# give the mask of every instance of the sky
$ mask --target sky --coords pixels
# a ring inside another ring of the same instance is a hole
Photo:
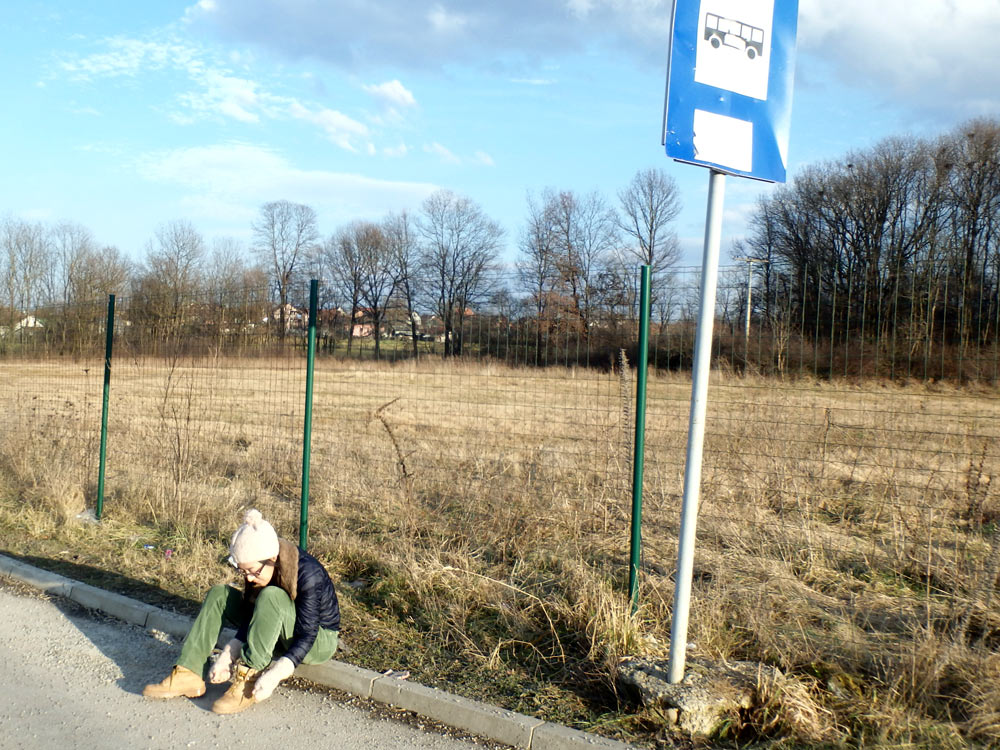
[[[639,169],[662,168],[678,183],[683,209],[675,225],[684,265],[701,265],[709,171],[667,159],[661,141],[671,0],[193,0],[159,0],[147,3],[104,0],[7,0],[0,9],[5,38],[0,50],[4,112],[0,120],[0,215],[50,224],[69,220],[88,227],[100,245],[113,245],[140,261],[159,226],[187,220],[211,243],[230,236],[249,244],[252,224],[264,202],[284,199],[314,207],[324,237],[354,219],[378,220],[390,210],[418,213],[423,199],[441,187],[469,197],[506,230],[505,262],[513,262],[529,196],[547,189],[601,192],[611,202]],[[844,158],[889,136],[934,137],[978,116],[1000,116],[1000,0],[800,0],[788,172],[790,180],[806,165]],[[757,197],[775,188],[758,180],[726,179],[722,255],[743,233]]]

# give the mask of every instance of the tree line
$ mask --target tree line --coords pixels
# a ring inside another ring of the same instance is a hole
[[[672,227],[682,204],[676,183],[660,169],[641,170],[610,201],[603,193],[550,189],[527,197],[524,220],[514,238],[471,199],[443,189],[428,197],[416,212],[391,213],[376,221],[352,221],[321,237],[313,208],[283,200],[263,204],[252,224],[249,247],[232,238],[215,239],[210,248],[189,221],[171,221],[155,230],[141,261],[131,261],[115,247],[100,247],[85,227],[65,222],[48,227],[11,217],[0,220],[0,331],[9,330],[17,317],[45,305],[71,305],[115,293],[132,296],[131,316],[156,336],[209,320],[223,326],[257,323],[266,315],[274,337],[286,335],[290,310],[305,303],[306,279],[323,279],[321,304],[328,327],[338,317],[349,350],[360,316],[368,322],[378,357],[385,327],[408,326],[416,355],[419,316],[433,315],[443,334],[445,356],[461,355],[469,312],[530,324],[536,352],[560,334],[589,346],[596,335],[610,339],[636,318],[638,264],[652,266],[653,341],[666,339],[671,366],[684,366],[685,356],[668,338],[695,317],[698,285],[680,282],[677,239]],[[980,360],[1000,370],[1000,120],[976,119],[934,138],[893,137],[835,160],[813,164],[757,202],[743,235],[730,249],[736,268],[721,280],[718,314],[729,329],[729,344],[717,343],[716,354],[730,357],[734,365],[784,374],[797,353],[800,368],[822,375],[988,376]],[[191,300],[208,299],[221,313],[198,309]],[[503,261],[513,246],[513,262]]]
[[[667,275],[678,257],[677,240],[669,225],[681,209],[676,183],[661,170],[638,171],[613,204],[601,194],[549,189],[528,198],[528,218],[516,241],[517,259],[512,268],[502,260],[508,241],[504,229],[471,199],[443,189],[427,197],[416,214],[395,212],[377,221],[352,221],[325,237],[319,233],[317,211],[307,205],[281,200],[263,203],[252,225],[249,249],[233,238],[219,238],[210,246],[189,221],[173,220],[157,228],[140,261],[131,261],[115,247],[100,247],[86,227],[68,222],[49,227],[8,216],[0,222],[0,275],[3,279],[8,330],[27,312],[60,305],[67,308],[116,294],[129,296],[129,321],[160,337],[195,326],[226,309],[255,308],[253,315],[242,321],[233,313],[226,324],[237,325],[274,311],[271,322],[276,337],[283,337],[291,326],[287,317],[295,305],[302,305],[306,279],[323,279],[321,308],[345,313],[351,323],[346,326],[349,349],[358,317],[370,322],[377,357],[388,313],[404,311],[416,352],[419,315],[433,315],[442,325],[445,356],[462,353],[464,316],[488,306],[511,315],[532,314],[547,331],[563,330],[587,337],[596,319],[617,306],[634,305],[635,268],[640,262],[653,265],[658,299],[666,297]]]
[[[847,154],[843,159],[815,164],[759,202],[749,224],[747,237],[734,248],[734,255],[748,261],[753,271],[755,321],[773,330],[779,353],[793,335],[807,340],[812,347],[842,349],[857,362],[864,359],[881,374],[899,375],[899,363],[906,362],[909,373],[949,375],[949,364],[968,362],[997,343],[1000,315],[1000,121],[979,118],[935,138],[889,138],[868,149]]]

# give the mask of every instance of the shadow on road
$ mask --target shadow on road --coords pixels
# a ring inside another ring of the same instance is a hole
[[[196,615],[200,606],[200,601],[193,601],[173,594],[157,586],[137,580],[115,572],[76,562],[73,557],[65,559],[58,559],[28,555],[20,555],[2,549],[3,555],[41,569],[47,570],[81,582],[124,595],[139,601],[192,617]]]
[[[143,629],[99,612],[89,610],[72,600],[53,595],[51,602],[99,651],[116,665],[122,674],[116,682],[123,691],[138,695],[148,683],[161,680],[169,673],[180,651],[182,639],[167,635],[155,637]],[[122,575],[75,562],[13,554],[3,551],[4,555],[38,568],[48,570],[71,579],[125,595],[137,600],[190,616],[196,615],[199,604],[173,595],[157,587]],[[189,702],[206,711],[210,711],[212,703],[224,693],[229,684],[208,685],[205,695]]]

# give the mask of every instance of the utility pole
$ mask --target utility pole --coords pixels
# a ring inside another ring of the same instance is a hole
[[[746,301],[745,323],[744,338],[745,348],[744,355],[745,367],[749,360],[748,356],[751,314],[752,286],[752,268],[754,263],[767,263],[767,261],[755,258],[747,257],[733,259],[736,261],[747,263],[747,278]]]

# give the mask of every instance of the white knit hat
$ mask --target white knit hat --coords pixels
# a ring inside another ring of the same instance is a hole
[[[230,556],[229,560],[234,566],[242,563],[257,562],[277,557],[279,550],[278,537],[272,525],[264,519],[259,511],[251,508],[245,515],[243,524],[232,535],[229,546]]]

